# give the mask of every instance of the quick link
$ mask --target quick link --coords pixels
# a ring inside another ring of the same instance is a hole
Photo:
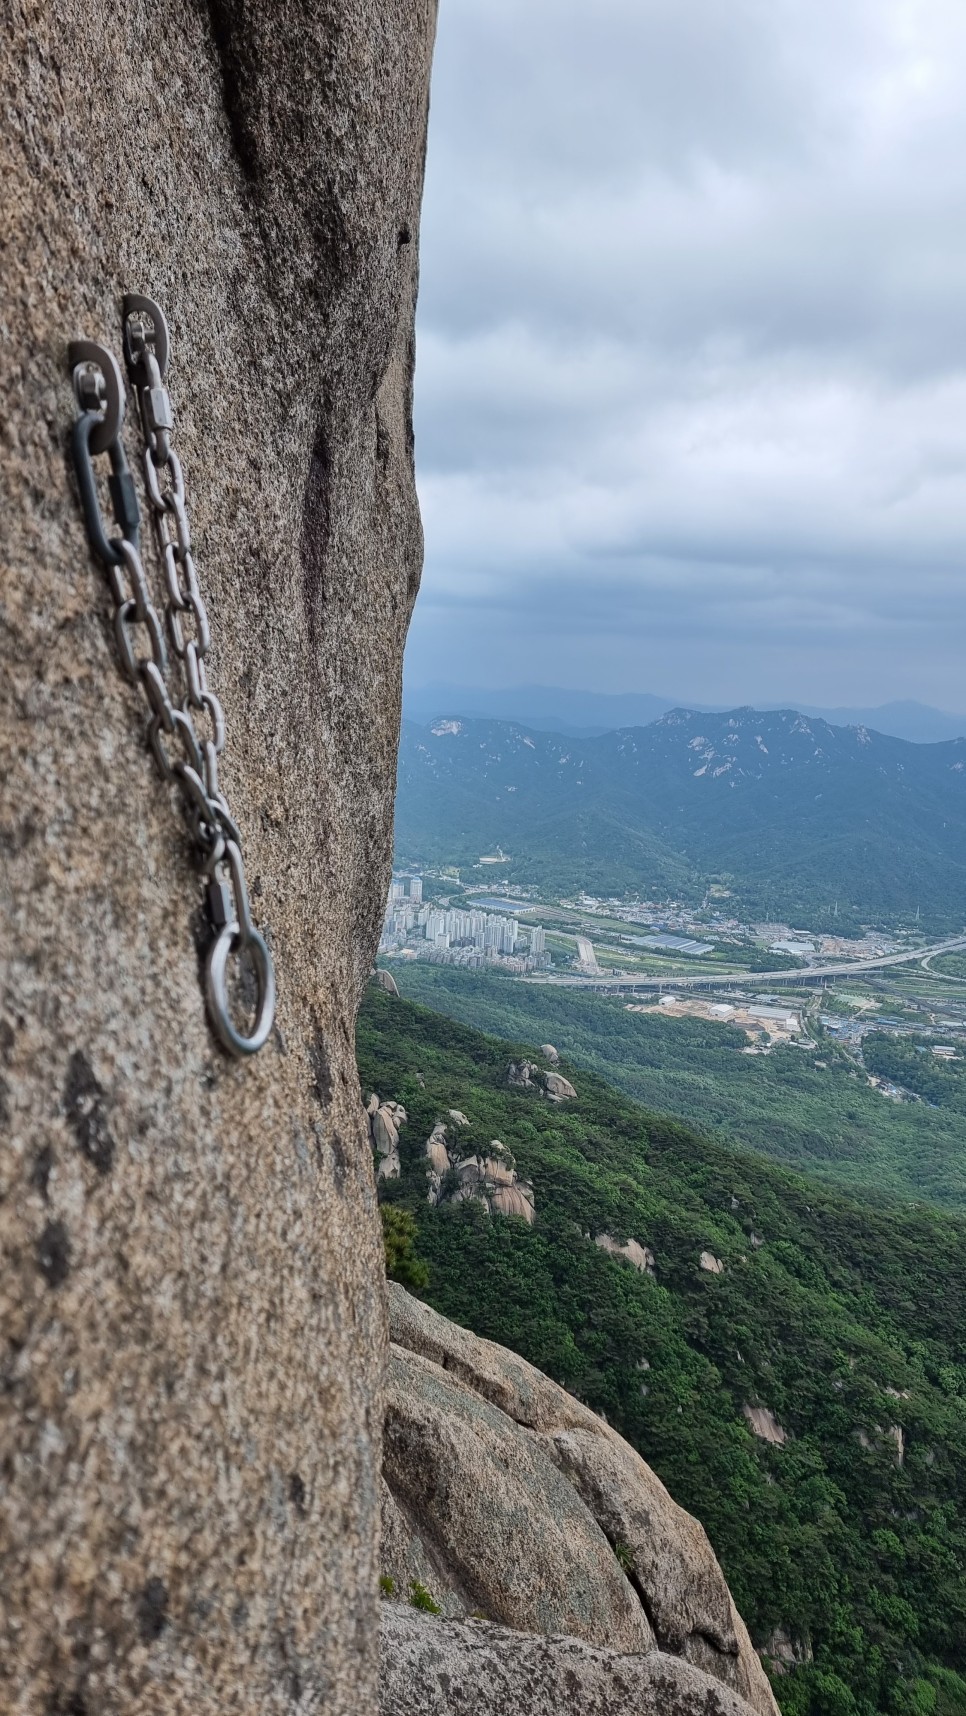
[[[132,293],[123,300],[125,360],[137,401],[145,444],[144,469],[148,499],[166,587],[165,623],[170,651],[180,666],[181,693],[169,689],[169,653],[160,617],[152,604],[139,546],[140,517],[136,490],[121,439],[125,408],[124,386],[116,360],[106,348],[89,340],[72,341],[68,355],[80,414],[73,425],[72,450],[90,547],[104,568],[114,602],[114,631],[121,669],[143,695],[148,711],[147,735],[161,776],[176,785],[207,883],[206,900],[214,937],[206,960],[205,991],[210,1024],[223,1047],[236,1058],[255,1053],[267,1040],[275,1016],[274,968],[265,939],[252,922],[239,831],[218,784],[218,758],[225,746],[225,722],[220,702],[209,688],[205,661],[210,645],[210,629],[192,553],[182,468],[173,447],[174,416],[165,381],[171,348],[164,314],[152,300]],[[250,1032],[239,1031],[231,1016],[228,991],[229,961],[245,957],[252,966],[256,987],[255,1021]],[[107,483],[114,528],[104,522],[94,464],[100,454],[111,464]],[[195,722],[200,715],[209,730],[201,737]],[[142,653],[137,648],[140,627],[145,635]]]

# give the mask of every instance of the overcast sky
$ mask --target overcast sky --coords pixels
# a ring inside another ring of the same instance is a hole
[[[605,690],[648,690],[684,700],[870,703],[908,696],[962,710],[966,653],[966,3],[955,0],[526,0],[442,0],[433,92],[422,248],[416,396],[417,460],[428,557],[406,663],[410,682],[549,683]]]

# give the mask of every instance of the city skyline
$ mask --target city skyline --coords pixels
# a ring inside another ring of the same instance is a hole
[[[468,897],[464,903],[452,908],[448,901],[424,902],[422,874],[395,870],[388,892],[379,952],[428,957],[473,968],[495,963],[513,971],[545,970],[552,962],[546,948],[546,931],[542,925],[521,926],[514,915],[505,915]]]

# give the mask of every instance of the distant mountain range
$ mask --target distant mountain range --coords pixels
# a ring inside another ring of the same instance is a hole
[[[515,721],[534,730],[549,730],[575,737],[597,736],[623,727],[647,725],[679,706],[681,702],[648,693],[611,694],[533,685],[499,690],[440,685],[405,690],[404,709],[406,717],[423,723],[441,714]],[[848,707],[828,708],[795,704],[800,713],[840,726],[863,725],[887,735],[918,743],[934,743],[966,736],[966,718],[908,700],[891,702],[874,708]],[[700,712],[727,713],[726,705],[689,704]],[[788,705],[766,702],[755,707],[776,711]]]
[[[560,888],[700,900],[711,881],[727,889],[739,915],[805,923],[914,922],[958,930],[966,919],[966,738],[920,745],[861,726],[842,727],[794,711],[706,713],[678,709],[648,724],[576,739],[510,722],[439,716],[426,726],[404,723],[397,800],[397,852],[403,861],[471,864],[500,847],[510,858],[500,875]]]

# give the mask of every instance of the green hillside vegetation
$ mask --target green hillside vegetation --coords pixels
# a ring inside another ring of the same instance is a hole
[[[966,953],[957,952],[937,956],[931,962],[931,967],[934,972],[955,978],[961,981],[966,979]]]
[[[738,1028],[695,1018],[676,1019],[628,1012],[623,1000],[514,980],[495,974],[395,961],[392,968],[402,992],[463,1022],[499,1036],[538,1043],[550,1041],[577,1066],[590,1068],[636,1100],[806,1172],[828,1184],[878,1199],[884,1194],[966,1211],[966,1110],[949,1102],[938,1109],[890,1101],[868,1085],[836,1044],[825,1040],[815,1052],[783,1047],[766,1058],[743,1055],[748,1038]],[[885,1070],[868,1058],[878,1036],[864,1039],[870,1071]],[[944,1077],[962,1079],[964,1063],[954,1063]],[[919,1088],[897,1073],[884,1074],[915,1090]]]
[[[959,1059],[947,1061],[933,1055],[932,1050],[936,1038],[923,1038],[912,1035],[896,1038],[884,1033],[872,1032],[863,1039],[863,1058],[869,1071],[888,1079],[920,1096],[929,1105],[950,1111],[957,1115],[966,1116],[966,1061]]]
[[[966,916],[966,740],[919,745],[856,727],[838,727],[788,711],[738,709],[722,715],[674,710],[648,725],[585,738],[532,730],[511,721],[447,720],[424,726],[405,723],[400,751],[396,815],[397,851],[401,862],[472,864],[498,846],[510,857],[501,874],[559,895],[583,887],[595,893],[699,901],[710,882],[724,884],[744,920],[777,919],[845,931],[864,921],[958,930]]]
[[[601,1413],[639,1449],[681,1503],[702,1519],[758,1645],[783,1627],[813,1659],[780,1679],[784,1716],[964,1716],[966,1701],[966,1222],[949,1216],[865,1207],[669,1120],[645,1113],[585,1070],[564,1063],[579,1096],[564,1106],[507,1085],[508,1046],[404,1000],[370,989],[359,1022],[359,1063],[364,1088],[405,1102],[401,1178],[380,1188],[392,1208],[413,1218],[407,1232],[430,1271],[425,1297],[444,1314],[524,1355]],[[490,1216],[472,1202],[432,1209],[426,1202],[424,1143],[437,1119],[453,1105],[469,1115],[469,1141],[503,1140],[536,1190],[537,1224]],[[605,1232],[652,1248],[656,1279],[601,1251],[590,1237]],[[768,1407],[789,1437],[782,1447],[758,1440],[744,1423],[743,1405]],[[698,1262],[703,1250],[724,1262],[724,1274],[706,1274]]]

